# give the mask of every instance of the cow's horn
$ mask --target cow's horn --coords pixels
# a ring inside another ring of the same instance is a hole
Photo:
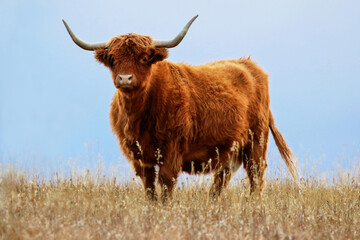
[[[88,50],[95,50],[101,48],[106,48],[107,46],[107,42],[95,43],[91,43],[85,42],[83,41],[74,34],[68,25],[65,21],[66,20],[62,20],[68,32],[72,39],[77,45],[83,49]]]
[[[165,48],[171,48],[175,47],[182,41],[191,25],[193,22],[198,16],[199,15],[196,15],[188,22],[182,30],[173,40],[167,41],[157,40],[153,40],[153,45],[158,48],[164,47]]]

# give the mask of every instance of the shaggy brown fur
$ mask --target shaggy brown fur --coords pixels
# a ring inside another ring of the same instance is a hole
[[[214,172],[214,179],[210,192],[211,196],[218,196],[223,188],[229,181],[233,173],[243,164],[247,172],[252,192],[256,191],[261,192],[264,180],[264,173],[267,166],[266,155],[269,127],[274,137],[276,144],[292,175],[296,178],[296,168],[292,162],[293,154],[286,144],[282,136],[275,126],[269,105],[268,76],[250,59],[225,60],[198,66],[183,64],[177,64],[164,60],[168,54],[168,50],[163,48],[155,48],[150,37],[132,34],[118,36],[112,39],[107,49],[99,49],[94,53],[97,60],[111,69],[114,83],[118,74],[133,74],[135,78],[132,89],[117,88],[111,106],[110,118],[112,128],[119,140],[120,146],[126,156],[133,166],[137,175],[141,177],[148,197],[156,200],[155,182],[156,178],[155,166],[159,166],[158,180],[162,188],[162,201],[170,196],[179,173],[205,173]]]

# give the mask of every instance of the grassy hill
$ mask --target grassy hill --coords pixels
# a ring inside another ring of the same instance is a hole
[[[335,180],[302,179],[301,188],[297,187],[291,180],[269,178],[261,199],[249,196],[249,187],[246,179],[235,179],[215,203],[208,200],[209,181],[186,181],[175,190],[173,198],[166,204],[149,202],[145,199],[142,187],[137,180],[123,181],[90,172],[80,175],[73,174],[69,177],[56,176],[50,180],[41,179],[37,176],[18,171],[3,168],[1,172],[0,189],[0,239],[360,239],[360,175],[358,170],[351,174],[342,174]]]

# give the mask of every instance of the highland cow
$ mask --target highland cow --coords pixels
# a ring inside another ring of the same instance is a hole
[[[164,202],[171,194],[180,172],[195,173],[213,173],[214,177],[209,196],[216,198],[242,164],[246,170],[249,179],[251,192],[261,192],[264,182],[264,173],[267,166],[266,156],[269,128],[281,155],[293,177],[296,178],[297,170],[294,164],[294,156],[276,127],[269,106],[268,76],[256,63],[248,58],[242,58],[231,60],[223,60],[203,65],[195,66],[182,63],[173,63],[165,60],[169,54],[167,49],[177,46],[182,40],[196,17],[196,15],[173,40],[167,41],[154,40],[150,37],[134,34],[119,35],[104,43],[88,43],[79,39],[64,21],[66,27],[74,42],[83,49],[95,51],[95,59],[110,69],[116,91],[111,104],[110,119],[112,129],[119,141],[120,147],[134,168],[136,175],[140,177],[145,188],[146,196],[153,200],[157,199],[155,187],[156,176],[161,187],[161,198]],[[156,175],[156,166],[160,169]]]

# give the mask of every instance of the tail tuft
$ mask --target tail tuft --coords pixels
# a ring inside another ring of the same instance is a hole
[[[288,146],[283,137],[277,128],[276,128],[273,116],[270,110],[269,122],[269,126],[274,139],[280,153],[280,154],[292,176],[296,183],[297,182],[298,182],[299,173],[295,163],[296,163],[296,159],[294,155]]]

